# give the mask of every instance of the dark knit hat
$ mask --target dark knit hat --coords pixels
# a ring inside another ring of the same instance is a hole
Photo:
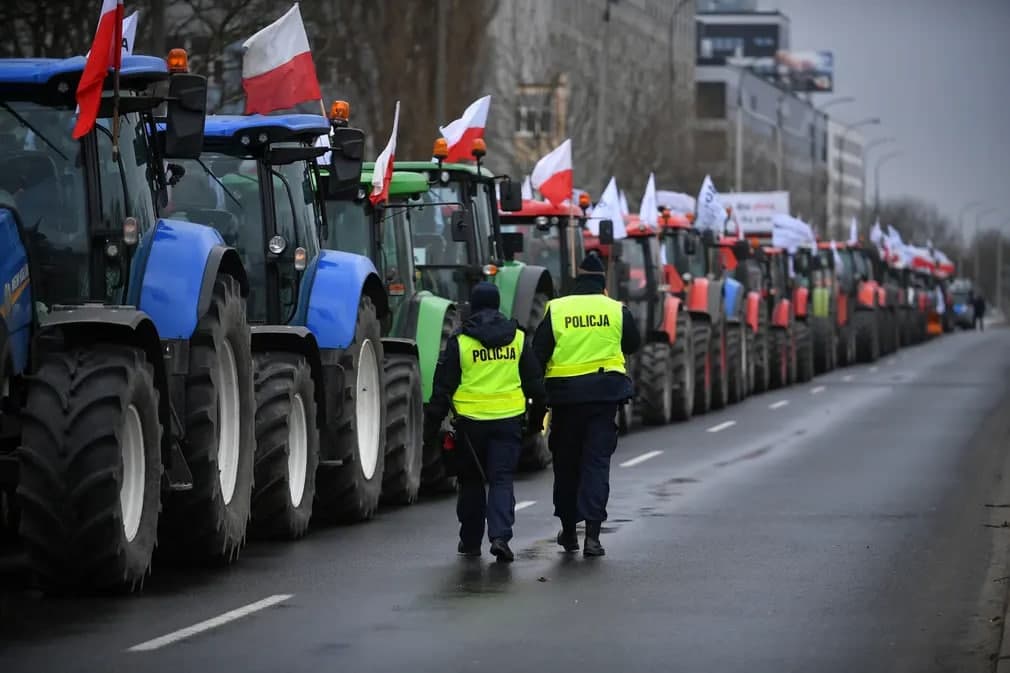
[[[500,294],[498,289],[494,284],[487,282],[480,282],[472,290],[470,299],[471,311],[474,312],[485,309],[498,310],[500,306]]]
[[[597,287],[598,291],[602,292],[606,285],[606,274],[604,265],[602,259],[594,252],[590,252],[584,259],[580,265],[578,273],[578,280],[582,283],[589,283]]]

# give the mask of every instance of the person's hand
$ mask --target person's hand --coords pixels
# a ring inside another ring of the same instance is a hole
[[[431,446],[437,444],[438,442],[440,430],[440,423],[429,417],[425,419],[423,437],[423,446]]]
[[[532,405],[529,410],[526,431],[526,435],[534,435],[540,433],[543,428],[543,423],[547,413],[547,407],[543,405]]]

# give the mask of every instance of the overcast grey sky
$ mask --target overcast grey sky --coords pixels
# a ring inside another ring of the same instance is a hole
[[[835,53],[835,94],[819,94],[817,105],[838,96],[855,96],[856,102],[832,106],[828,112],[846,122],[879,115],[883,126],[868,128],[867,137],[895,136],[899,142],[871,149],[869,160],[870,180],[877,159],[896,147],[905,153],[881,168],[881,196],[915,195],[933,201],[953,219],[966,203],[979,199],[1003,210],[985,219],[983,226],[994,227],[1010,218],[1010,0],[759,0],[761,9],[778,9],[791,18],[791,47],[796,50],[829,49]]]

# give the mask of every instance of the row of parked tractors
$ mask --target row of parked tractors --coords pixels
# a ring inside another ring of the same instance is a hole
[[[626,236],[614,241],[612,223],[601,223],[601,236],[590,236],[581,210],[522,200],[519,185],[482,167],[483,141],[474,142],[471,162],[445,163],[445,143],[436,141],[435,160],[397,161],[385,199],[372,203],[372,165],[362,162],[364,134],[348,124],[349,106],[335,102],[330,115],[206,116],[206,79],[147,56],[126,56],[120,72],[118,99],[109,80],[96,127],[78,141],[71,134],[84,59],[0,60],[0,277],[5,284],[0,324],[0,552],[24,550],[39,584],[49,590],[137,590],[158,563],[221,564],[236,560],[248,536],[295,539],[316,523],[368,520],[380,505],[409,505],[423,488],[446,491],[455,485],[441,470],[440,447],[423,445],[422,420],[439,354],[467,311],[466,300],[474,283],[489,279],[501,289],[503,311],[532,331],[552,297],[568,290],[582,256],[593,250],[607,258],[610,293],[630,305],[649,343],[631,365],[640,393],[622,422],[660,423],[689,416],[859,357],[866,359],[925,336],[924,290],[930,279],[890,273],[868,248],[843,248],[844,270],[823,250],[796,256],[791,278],[783,251],[712,240],[670,215],[656,231],[629,222]],[[550,463],[545,432],[528,440],[520,463],[530,470]]]
[[[875,246],[862,243],[820,242],[817,246],[788,251],[771,245],[771,234],[722,237],[692,227],[692,217],[663,210],[656,226],[642,224],[636,216],[625,216],[623,236],[614,236],[612,223],[599,223],[599,234],[590,234],[581,207],[575,211],[529,200],[519,213],[501,213],[503,223],[525,235],[528,260],[549,267],[563,291],[574,279],[576,266],[584,254],[598,254],[607,261],[608,293],[629,306],[647,343],[629,364],[638,396],[623,409],[619,423],[625,431],[637,423],[660,425],[725,407],[751,394],[810,380],[817,374],[859,362],[872,362],[883,355],[953,328],[948,315],[937,309],[937,293],[946,293],[946,277],[931,269],[899,268],[888,263],[888,256]]]

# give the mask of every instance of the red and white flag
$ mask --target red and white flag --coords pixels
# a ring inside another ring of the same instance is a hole
[[[299,103],[321,99],[322,95],[298,4],[295,4],[286,14],[245,41],[242,71],[243,85],[246,95],[245,114],[259,113],[263,114],[293,107]]]
[[[445,161],[450,162],[457,162],[466,160],[471,158],[472,145],[475,139],[483,138],[487,120],[491,96],[487,95],[477,100],[468,106],[460,118],[439,129],[448,144],[448,155]]]
[[[531,183],[534,188],[540,191],[541,195],[558,208],[566,201],[571,198],[573,187],[573,176],[571,146],[571,139],[566,139],[563,143],[538,161],[531,174]]]
[[[90,132],[96,121],[105,81],[109,69],[118,70],[122,63],[122,41],[124,8],[122,0],[103,0],[98,26],[76,93],[79,115],[73,131],[73,138],[78,139]]]
[[[372,191],[369,198],[373,205],[386,201],[388,197],[389,187],[393,174],[400,102],[396,101],[392,131],[392,133],[386,146],[375,161],[372,180]]]

